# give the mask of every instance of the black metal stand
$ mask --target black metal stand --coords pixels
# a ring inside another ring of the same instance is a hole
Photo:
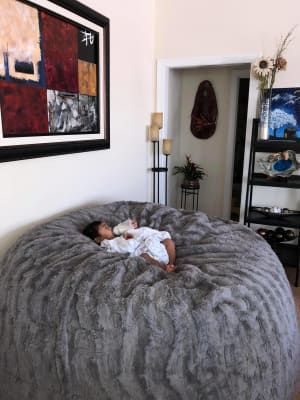
[[[298,247],[297,251],[298,249],[297,260],[296,273],[295,282],[295,286],[298,287],[299,278],[300,264],[300,230],[298,230]]]
[[[168,155],[165,155],[166,159],[165,168],[165,205],[167,205],[167,187],[168,173],[167,175],[168,169]]]
[[[159,143],[154,141],[153,142],[153,169],[152,167],[153,175],[153,203],[155,203],[155,190],[156,186],[155,183],[156,179],[156,175],[155,154],[156,143]]]
[[[199,189],[201,188],[189,188],[183,185],[181,185],[181,208],[183,208],[185,209],[187,205],[187,198],[188,196],[192,196],[192,210],[197,211],[198,209]]]
[[[250,226],[250,222],[246,220],[248,216],[250,211],[250,207],[252,203],[253,191],[252,178],[254,173],[255,161],[255,154],[254,149],[257,138],[259,124],[259,120],[254,118],[252,128],[251,144],[250,149],[251,149],[249,157],[249,167],[247,180],[246,195],[245,207],[244,218],[244,224],[246,225],[247,224],[249,228]]]
[[[167,184],[168,162],[168,155],[165,155],[166,159],[166,162],[165,167],[160,167],[159,152],[159,141],[153,141],[153,166],[152,170],[153,174],[153,200],[154,204],[157,198],[157,203],[161,202],[160,201],[160,174],[161,172],[165,173],[165,205],[167,205]],[[157,149],[157,165],[156,162],[156,147]],[[157,175],[157,186],[156,183],[156,173]]]

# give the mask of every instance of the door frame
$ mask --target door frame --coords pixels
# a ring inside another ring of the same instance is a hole
[[[238,101],[239,81],[240,78],[250,78],[250,71],[248,66],[248,69],[244,68],[231,71],[230,97],[228,133],[227,152],[224,181],[224,188],[223,211],[223,217],[229,219],[230,219],[231,211],[232,196],[233,176],[234,161],[235,151],[236,131],[237,119]],[[245,146],[244,148],[244,154],[245,152]],[[249,93],[248,96],[249,99]]]
[[[243,69],[246,65],[250,66],[255,60],[261,56],[261,53],[246,54],[226,56],[211,56],[186,59],[158,59],[157,64],[156,101],[156,110],[162,112],[164,116],[164,126],[162,129],[162,136],[172,138],[172,132],[168,130],[169,122],[169,108],[170,104],[169,93],[169,80],[171,71],[191,68],[223,66],[224,67],[229,66]],[[244,213],[245,185],[247,180],[249,156],[250,142],[251,138],[252,120],[255,116],[258,93],[256,80],[250,74],[247,121],[244,161],[240,217],[242,222]],[[228,161],[229,157],[226,158],[228,163],[224,166],[226,170],[225,175],[225,185],[232,177],[232,156],[233,150],[231,149],[231,161]],[[228,217],[228,195],[229,191],[225,189],[223,203],[223,213],[222,217]],[[228,146],[234,147],[233,143],[228,143]],[[231,170],[229,164],[231,162]],[[230,193],[230,201],[231,199],[231,191]]]

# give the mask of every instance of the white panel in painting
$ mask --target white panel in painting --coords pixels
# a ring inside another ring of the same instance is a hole
[[[39,66],[41,62],[40,35],[38,13],[37,9],[29,6],[17,1],[7,0],[1,0],[0,27],[1,25],[0,46],[0,76],[8,75],[13,78],[20,79],[29,80],[38,82],[40,78],[39,71]]]

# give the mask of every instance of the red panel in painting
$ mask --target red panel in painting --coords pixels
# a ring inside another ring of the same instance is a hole
[[[42,33],[42,37],[46,82],[46,87],[53,90],[66,91],[76,93],[78,92],[78,29],[73,25],[63,21],[46,13],[41,12]]]
[[[0,102],[2,121],[3,137],[20,136],[31,136],[39,134],[48,134],[47,93],[46,89],[28,85],[22,85],[0,81]]]

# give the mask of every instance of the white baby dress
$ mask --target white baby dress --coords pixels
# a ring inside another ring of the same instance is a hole
[[[110,240],[106,239],[101,242],[101,247],[105,249],[110,252],[128,253],[132,256],[139,256],[144,253],[146,253],[153,258],[158,261],[165,264],[169,264],[169,257],[165,247],[161,242],[166,239],[170,239],[171,238],[169,233],[165,231],[160,231],[147,227],[143,227],[134,229],[129,229],[125,232],[133,238],[125,239],[124,235]]]

